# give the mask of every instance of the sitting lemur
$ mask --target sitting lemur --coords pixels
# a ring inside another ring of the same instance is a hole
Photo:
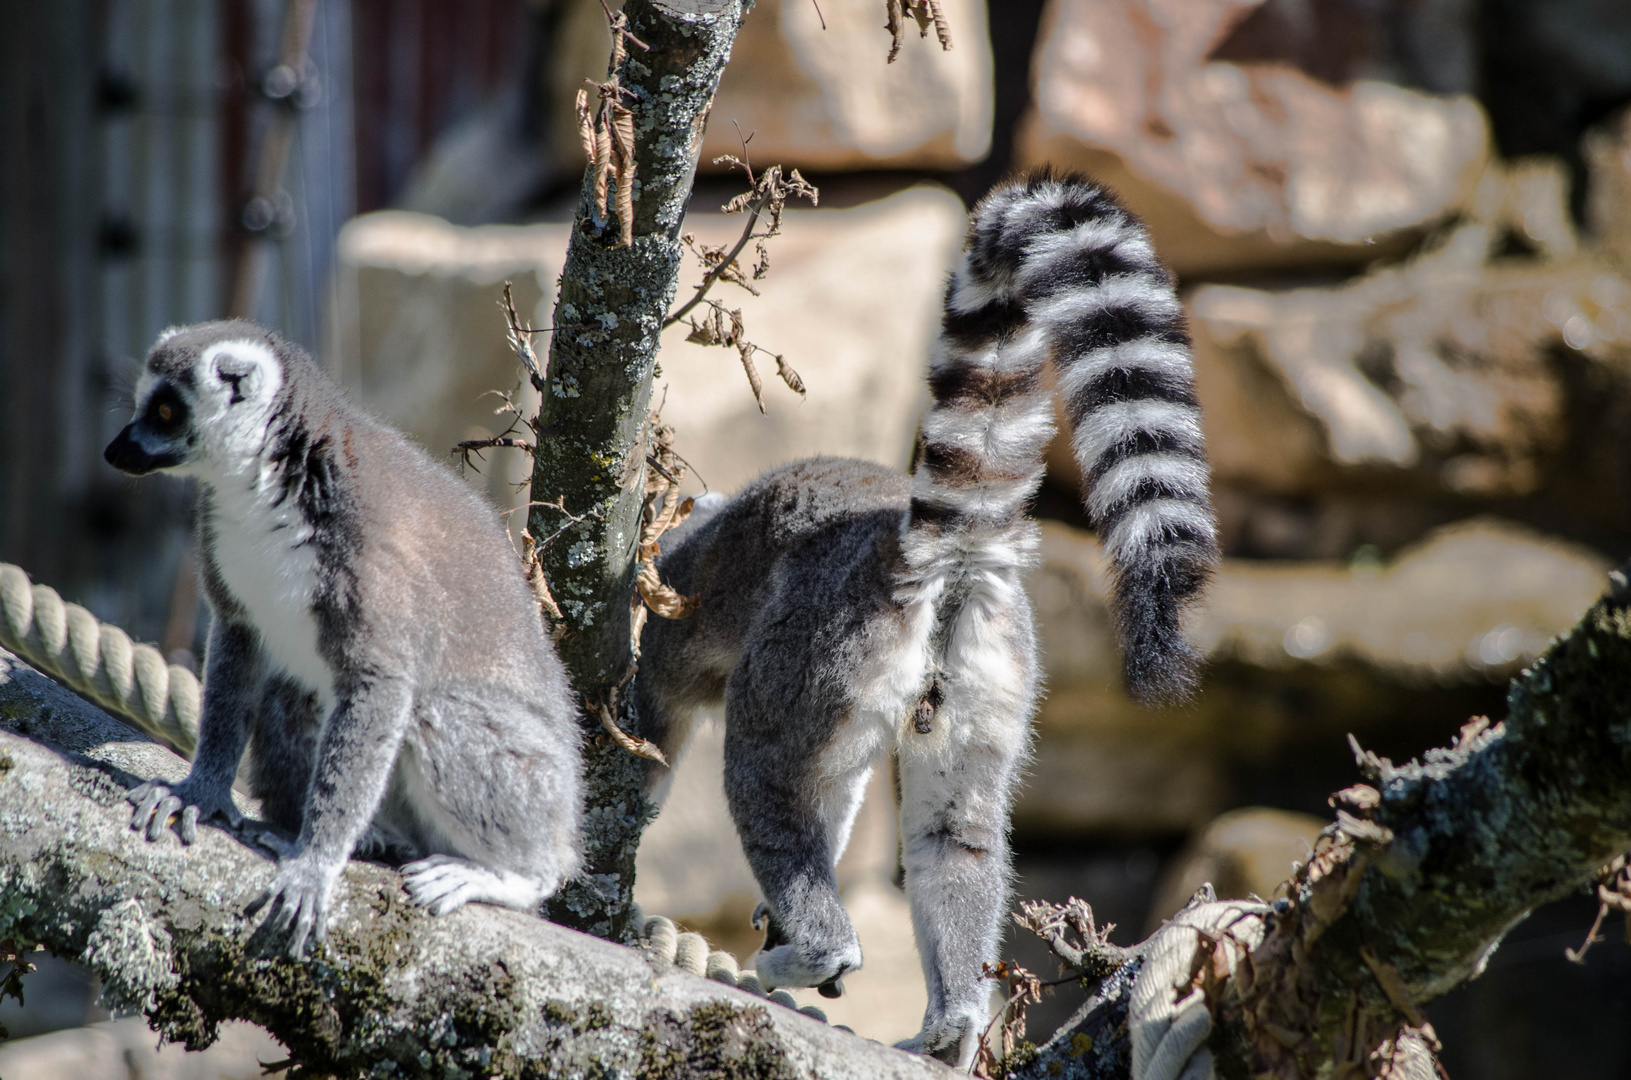
[[[267,894],[277,928],[290,928],[289,952],[300,955],[309,936],[323,937],[329,899],[346,861],[357,848],[402,862],[410,897],[439,915],[473,900],[532,910],[579,868],[583,768],[575,700],[516,556],[493,509],[448,467],[351,404],[306,353],[249,322],[227,321],[167,330],[150,350],[137,386],[135,417],[105,449],[107,462],[131,476],[160,471],[199,479],[197,530],[205,592],[211,611],[198,745],[188,778],[177,786],[151,781],[132,792],[135,826],[157,840],[172,817],[189,843],[201,818],[238,823],[231,790],[247,747],[249,785],[268,820],[294,838],[263,837],[283,855]]]

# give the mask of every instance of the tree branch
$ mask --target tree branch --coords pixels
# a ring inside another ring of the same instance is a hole
[[[101,976],[111,1005],[140,1007],[164,1035],[198,1049],[210,1043],[220,1022],[242,1018],[266,1026],[309,1074],[364,1075],[377,1067],[399,1077],[600,1075],[930,1078],[952,1075],[942,1065],[853,1036],[743,991],[686,973],[666,962],[520,913],[477,904],[437,919],[410,904],[397,873],[379,865],[350,862],[336,891],[329,942],[310,961],[292,961],[267,948],[241,911],[272,878],[273,862],[224,828],[204,827],[196,844],[184,848],[172,835],[152,843],[130,829],[126,790],[147,777],[181,778],[187,763],[0,650],[0,939],[17,939],[87,964]]]
[[[1456,745],[1400,767],[1359,750],[1360,768],[1370,782],[1332,796],[1339,815],[1270,917],[1265,939],[1211,997],[1216,1025],[1211,1043],[1221,1074],[1284,1078],[1369,1076],[1406,1041],[1433,1042],[1418,1007],[1476,976],[1507,933],[1535,907],[1585,886],[1631,845],[1631,589],[1622,570],[1611,575],[1612,587],[1533,667],[1511,683],[1507,721],[1492,727],[1480,719],[1468,725]],[[1008,1074],[1013,1077],[1108,1078],[1124,1067],[1101,1041],[1126,1009],[1130,981],[1118,974],[1041,1051]]]

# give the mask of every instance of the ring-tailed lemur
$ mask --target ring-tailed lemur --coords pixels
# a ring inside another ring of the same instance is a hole
[[[249,779],[269,821],[295,835],[265,896],[279,931],[292,927],[290,953],[299,956],[310,933],[322,937],[332,886],[358,843],[398,859],[416,859],[404,869],[411,898],[440,915],[472,900],[528,909],[552,893],[580,864],[581,754],[573,697],[512,549],[492,509],[459,478],[400,434],[355,409],[306,354],[248,322],[231,321],[167,330],[149,353],[136,393],[136,416],[104,452],[109,464],[132,476],[160,470],[199,478],[198,536],[206,593],[212,612],[198,748],[187,780],[172,789],[154,781],[136,789],[133,826],[157,840],[174,814],[183,840],[192,840],[200,817],[240,822],[230,793],[246,744],[251,752]]]
[[[696,709],[724,701],[726,794],[747,856],[764,893],[765,944],[756,961],[762,983],[837,991],[836,979],[861,965],[860,945],[839,900],[833,876],[873,763],[892,749],[898,754],[904,877],[930,1000],[921,1033],[905,1045],[968,1066],[990,1011],[981,963],[995,960],[1010,873],[1006,836],[1011,796],[1027,750],[1040,672],[1032,611],[1022,581],[1039,541],[1025,510],[1043,475],[1042,454],[1055,428],[1043,367],[1051,357],[1072,428],[1090,515],[1114,566],[1114,605],[1129,689],[1146,702],[1182,697],[1191,688],[1198,659],[1180,633],[1180,610],[1202,590],[1217,556],[1189,344],[1178,300],[1141,224],[1091,181],[1043,176],[996,190],[973,210],[965,251],[949,285],[915,471],[909,478],[868,462],[817,458],[772,471],[693,526],[659,566],[666,580],[702,601],[690,619],[647,624],[636,694],[641,731],[671,755],[680,749]]]

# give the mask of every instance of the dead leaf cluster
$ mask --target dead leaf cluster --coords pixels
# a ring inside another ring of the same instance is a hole
[[[918,25],[921,38],[926,38],[932,25],[943,51],[949,51],[952,46],[948,23],[939,0],[886,0],[886,28],[891,36],[891,46],[886,62],[891,63],[898,57],[902,42],[906,17],[914,19]]]
[[[1377,839],[1364,826],[1383,828],[1351,812],[1321,833],[1310,857],[1283,888],[1287,894],[1271,911],[1263,940],[1255,950],[1242,950],[1232,975],[1202,972],[1201,985],[1219,1017],[1239,1019],[1250,1043],[1250,1074],[1280,1080],[1302,1080],[1317,1074],[1327,1057],[1318,1040],[1323,997],[1311,958],[1318,940],[1347,910],[1372,862],[1366,847]],[[1394,1074],[1408,1053],[1439,1046],[1431,1027],[1410,996],[1403,975],[1367,944],[1360,947],[1360,956],[1387,1004],[1383,1005],[1357,985],[1349,990],[1342,1023],[1329,1049],[1330,1080],[1373,1080]],[[1333,795],[1332,802],[1363,811],[1378,804],[1377,792],[1363,784]]]
[[[636,170],[633,113],[623,100],[630,92],[621,86],[619,72],[626,58],[629,43],[647,52],[650,48],[630,32],[626,14],[612,11],[602,0],[612,37],[612,47],[606,80],[599,83],[588,81],[598,94],[599,104],[591,111],[588,90],[579,90],[576,99],[580,139],[593,171],[593,186],[596,215],[601,220],[607,220],[611,191],[615,189],[615,208],[620,230],[618,246],[631,246],[633,238],[633,188]]]
[[[664,320],[665,327],[685,319],[692,329],[686,341],[704,345],[736,348],[762,415],[766,410],[761,379],[752,358],[757,351],[775,359],[778,376],[795,392],[803,396],[806,391],[801,378],[781,354],[772,353],[747,339],[741,309],[731,309],[706,295],[717,281],[735,284],[757,297],[758,292],[752,283],[765,277],[769,269],[769,252],[765,241],[780,233],[782,213],[789,198],[804,197],[816,206],[820,192],[801,177],[797,168],[784,175],[780,165],[773,166],[756,176],[745,158],[748,138],[743,140],[744,156],[725,155],[715,159],[715,164],[727,163],[744,170],[752,187],[721,207],[725,214],[747,213],[748,217],[740,236],[731,247],[698,244],[690,233],[681,239],[704,266],[704,276],[691,297]],[[738,260],[750,242],[754,243],[757,258],[750,272]],[[698,305],[706,305],[710,312],[700,320],[689,315]],[[759,231],[761,219],[766,226]]]
[[[1005,1006],[980,1035],[973,1070],[973,1076],[984,1078],[1002,1077],[1006,1072],[1005,1062],[1011,1061],[1024,1040],[1026,1014],[1030,1006],[1040,1001],[1045,986],[1037,976],[1013,961],[1004,961],[996,964],[982,963],[982,978],[1002,983],[1005,993]],[[993,1047],[991,1038],[992,1028],[999,1027],[997,1047]]]
[[[648,610],[668,619],[683,619],[694,612],[698,603],[698,596],[683,596],[660,579],[655,560],[661,555],[660,541],[665,534],[683,524],[694,506],[694,498],[680,498],[679,489],[687,468],[672,447],[672,429],[662,424],[658,412],[654,411],[648,419],[648,448],[645,455],[644,496],[641,514],[641,533],[637,550],[636,589],[631,598],[631,650],[636,659],[640,654],[639,638]]]

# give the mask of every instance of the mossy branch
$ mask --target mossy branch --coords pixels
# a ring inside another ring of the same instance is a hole
[[[410,904],[399,875],[384,866],[350,862],[336,891],[329,939],[313,958],[296,962],[267,947],[242,911],[273,875],[273,862],[223,828],[205,827],[190,848],[169,834],[155,843],[130,830],[126,790],[150,776],[180,779],[188,764],[0,650],[0,940],[16,940],[86,964],[102,978],[109,1005],[142,1010],[166,1037],[199,1049],[213,1041],[218,1024],[235,1018],[259,1023],[281,1040],[306,1076],[482,1077],[567,1077],[625,1075],[658,1078],[947,1077],[946,1067],[845,1033],[771,1002],[682,971],[665,961],[519,913],[477,904],[437,919]]]

